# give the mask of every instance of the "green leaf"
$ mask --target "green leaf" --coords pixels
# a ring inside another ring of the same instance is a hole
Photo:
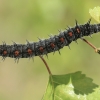
[[[100,23],[100,6],[96,6],[98,7],[94,7],[93,9],[89,9],[89,12],[91,16],[92,17],[98,22]]]
[[[63,84],[64,85],[58,85],[55,89],[54,96],[54,100],[85,100],[86,99],[86,95],[82,96],[83,95],[76,95],[74,91],[74,87],[71,82],[71,79],[70,81],[67,85]]]
[[[47,87],[46,92],[43,97],[42,100],[86,100],[86,96],[88,96],[85,94],[92,93],[94,88],[98,87],[99,86],[91,82],[93,81],[92,79],[85,76],[85,74],[81,74],[81,72],[79,71],[77,72],[64,75],[51,75],[49,78],[48,86]]]

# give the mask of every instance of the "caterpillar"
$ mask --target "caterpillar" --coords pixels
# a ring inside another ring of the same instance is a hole
[[[69,46],[69,44],[73,41],[77,41],[77,39],[82,38],[84,36],[89,36],[94,33],[100,32],[100,24],[90,24],[91,19],[89,19],[87,23],[83,25],[78,25],[77,20],[75,20],[76,23],[74,27],[70,28],[70,27],[62,32],[63,31],[59,31],[59,34],[57,35],[51,36],[47,39],[41,40],[40,38],[38,42],[35,42],[31,43],[27,41],[27,44],[18,44],[14,42],[13,45],[6,45],[6,43],[4,42],[2,43],[4,44],[0,45],[0,56],[2,56],[4,60],[7,57],[16,58],[14,59],[24,58],[28,58],[41,55],[47,55],[47,54],[52,52],[59,51],[61,49],[65,46]]]

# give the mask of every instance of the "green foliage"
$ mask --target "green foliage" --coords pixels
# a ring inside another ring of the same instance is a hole
[[[100,7],[98,5],[97,7],[93,7],[95,8],[89,10],[90,15],[98,22],[100,23]]]
[[[92,89],[94,89],[99,86],[97,85],[94,83],[93,83],[91,78],[87,77],[79,71],[77,72],[64,75],[54,75],[50,76],[49,81],[46,92],[42,100],[92,100],[90,99],[86,99],[88,94],[90,94],[95,90]],[[88,98],[92,96],[89,95],[88,97]],[[95,91],[94,94],[92,95],[95,95]]]

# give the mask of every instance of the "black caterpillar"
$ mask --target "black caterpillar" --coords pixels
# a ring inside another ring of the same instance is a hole
[[[16,58],[14,59],[25,58],[32,57],[42,55],[47,55],[48,53],[58,51],[65,46],[69,46],[69,45],[72,41],[76,41],[77,39],[82,37],[85,36],[89,36],[94,33],[100,32],[100,24],[91,24],[90,26],[90,24],[91,18],[86,24],[82,25],[78,25],[76,20],[76,24],[75,27],[69,28],[62,32],[60,30],[59,33],[60,31],[59,35],[52,36],[51,35],[49,39],[41,40],[40,38],[38,42],[29,43],[27,40],[27,44],[18,44],[14,43],[13,45],[6,45],[5,41],[2,46],[1,44],[0,46],[0,56],[2,56],[4,60],[7,57]]]

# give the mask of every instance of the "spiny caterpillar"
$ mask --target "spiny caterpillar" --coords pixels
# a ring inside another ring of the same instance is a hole
[[[84,36],[89,36],[94,33],[100,32],[100,24],[90,24],[91,18],[86,24],[82,25],[78,25],[77,21],[76,20],[76,25],[74,27],[66,29],[66,30],[62,32],[63,31],[59,31],[59,35],[50,36],[50,38],[48,39],[41,40],[40,38],[38,42],[29,43],[27,40],[27,44],[16,44],[15,41],[13,45],[6,45],[5,41],[2,46],[1,44],[0,46],[0,56],[2,56],[4,60],[7,57],[16,58],[14,59],[24,58],[28,58],[41,55],[47,55],[49,53],[53,52],[58,51],[65,46],[69,46],[69,45],[72,41],[76,41],[78,38],[82,38]]]

